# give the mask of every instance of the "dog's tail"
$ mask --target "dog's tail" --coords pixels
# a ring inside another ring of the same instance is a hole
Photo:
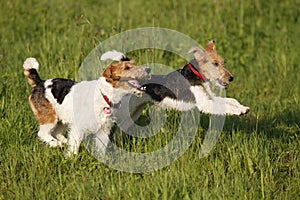
[[[34,87],[38,85],[42,80],[39,76],[39,75],[37,71],[39,67],[39,64],[35,58],[29,57],[31,58],[27,58],[24,63],[23,66],[25,76],[27,76],[28,80],[28,81],[32,87]]]

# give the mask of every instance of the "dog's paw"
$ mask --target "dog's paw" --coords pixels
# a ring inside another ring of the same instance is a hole
[[[67,145],[68,147],[65,153],[65,158],[71,158],[75,156],[79,153],[79,147],[80,146],[76,145],[69,144]]]
[[[234,105],[228,105],[226,106],[227,114],[230,115],[235,115],[239,116],[247,114],[250,110],[250,108],[242,105],[236,106],[238,105],[232,106]]]
[[[242,108],[239,116],[247,114],[250,110],[250,108],[245,106],[242,107],[244,108]]]
[[[68,158],[66,159],[71,158],[75,156],[77,154],[69,150],[67,150],[64,156],[66,157],[64,158]]]
[[[240,116],[246,114],[250,111],[250,108],[246,106],[241,105],[236,99],[230,98],[226,98],[226,107],[228,115],[235,115]]]
[[[67,138],[63,137],[65,136],[59,136],[61,137],[57,137],[57,140],[64,145],[65,144],[68,142]]]
[[[62,141],[54,140],[54,139],[50,141],[49,140],[48,145],[53,148],[60,147],[60,148],[64,147],[64,143]]]

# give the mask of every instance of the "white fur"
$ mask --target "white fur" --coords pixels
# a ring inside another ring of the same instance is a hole
[[[175,99],[172,99],[168,97],[164,98],[158,105],[163,107],[177,110],[182,111],[186,111],[190,110],[195,107],[197,107],[199,111],[207,114],[222,115],[242,115],[247,113],[251,108],[244,106],[239,103],[236,99],[217,96],[211,91],[210,87],[210,83],[206,82],[199,86],[192,86],[189,88],[185,88],[191,90],[195,98],[195,102],[191,102],[179,101]]]
[[[103,61],[108,60],[120,61],[121,59],[126,57],[123,53],[119,52],[115,51],[117,50],[111,50],[113,51],[108,51],[103,54],[100,59],[101,60]]]
[[[53,131],[55,128],[55,124],[43,124],[45,125],[40,125],[40,128],[38,133],[38,137],[43,141],[49,144],[51,147],[62,146],[63,143],[60,141],[59,141],[50,134],[48,134],[49,131]]]
[[[24,70],[36,69],[37,71],[39,67],[39,65],[38,61],[34,58],[30,57],[31,58],[27,58],[24,62],[23,67]]]
[[[199,111],[207,114],[222,115],[242,115],[247,113],[250,109],[250,108],[242,105],[236,100],[232,98],[226,98],[217,96],[211,91],[208,81],[199,86],[193,86],[184,89],[191,90],[195,98],[195,102],[178,101],[169,97],[166,97],[160,102],[156,105],[169,109],[174,109],[180,111],[187,111],[192,109],[196,107]],[[125,96],[122,100],[122,104],[128,105],[126,108],[122,106],[120,110],[117,110],[116,116],[118,116],[118,126],[125,130],[132,126],[135,122],[140,116],[144,107],[146,102],[151,102],[151,98],[147,95],[143,96],[145,97],[139,99],[135,99],[133,110],[128,110],[130,101],[130,96]]]
[[[249,111],[249,107],[244,106],[239,103],[236,99],[230,98],[226,98],[217,96],[210,90],[209,83],[204,83],[200,86],[192,86],[189,88],[193,94],[195,98],[196,102],[190,102],[180,101],[167,97],[162,100],[158,105],[165,108],[174,109],[180,111],[187,111],[197,107],[199,111],[209,114],[220,115],[241,115],[246,113]]]
[[[232,98],[227,98],[216,96],[215,95],[215,94],[211,92],[210,88],[206,85],[205,84],[202,86],[193,86],[190,88],[195,97],[196,101],[196,105],[199,110],[199,111],[210,114],[219,115],[241,115],[246,113],[249,111],[249,107],[244,106],[242,105],[236,100]]]
[[[192,103],[181,101],[180,101],[167,97],[165,98],[158,104],[159,106],[167,108],[174,109],[181,111],[186,111],[190,110],[195,107],[195,104],[191,102]]]
[[[70,92],[66,95],[64,101],[60,105],[56,100],[52,94],[51,89],[46,87],[53,83],[49,80],[45,81],[44,85],[46,89],[45,96],[53,106],[56,112],[57,118],[60,122],[58,124],[54,123],[54,124],[41,125],[40,130],[38,134],[41,140],[47,142],[51,147],[62,146],[67,140],[62,134],[65,127],[68,129],[68,151],[67,155],[77,154],[79,149],[79,145],[86,136],[90,134],[95,134],[99,141],[95,141],[99,144],[99,152],[105,153],[105,149],[109,142],[109,137],[110,131],[113,121],[113,117],[112,112],[106,115],[103,111],[105,107],[110,107],[104,99],[102,95],[106,95],[112,103],[118,103],[124,95],[128,93],[128,91],[113,88],[111,84],[107,82],[104,77],[100,77],[98,80],[90,81],[84,81],[76,84],[72,87]],[[50,134],[54,132],[54,134]]]
[[[104,154],[107,146],[110,142],[109,137],[110,132],[113,121],[113,109],[111,106],[120,102],[122,97],[129,93],[141,95],[142,91],[134,87],[130,88],[123,87],[113,87],[112,83],[108,82],[105,76],[101,76],[98,80],[88,81],[84,81],[74,84],[66,95],[61,103],[53,96],[53,79],[44,80],[43,85],[36,86],[35,81],[40,81],[39,77],[32,78],[27,70],[34,69],[38,69],[39,64],[35,58],[27,58],[23,64],[24,74],[27,76],[32,87],[42,87],[46,90],[35,90],[35,98],[41,98],[41,101],[35,101],[33,104],[30,98],[30,102],[33,110],[38,118],[43,116],[43,120],[40,120],[40,127],[38,135],[41,140],[47,143],[52,147],[62,147],[66,143],[68,143],[68,151],[67,155],[77,154],[79,149],[80,144],[85,137],[91,134],[95,135],[95,143],[98,144],[97,148],[98,152]],[[104,54],[101,58],[103,60],[108,59],[119,60],[126,55],[116,51],[111,51]],[[127,75],[140,77],[149,76],[148,70],[144,67],[126,73],[132,73]],[[68,130],[68,141],[63,134],[64,130]],[[109,102],[104,99],[104,95],[108,98]],[[44,98],[48,100],[50,104],[47,103]],[[44,118],[48,118],[49,120],[44,120]],[[122,68],[118,68],[118,70],[122,70]]]

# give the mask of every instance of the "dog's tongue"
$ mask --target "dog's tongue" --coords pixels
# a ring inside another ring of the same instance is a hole
[[[140,88],[141,86],[137,80],[131,80],[127,82],[131,83],[130,84],[137,88]]]

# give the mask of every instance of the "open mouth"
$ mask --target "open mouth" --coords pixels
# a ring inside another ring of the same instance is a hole
[[[145,86],[141,86],[139,82],[138,81],[134,79],[135,80],[129,80],[128,83],[133,87],[139,90],[144,92],[146,89],[146,87]]]
[[[224,82],[219,79],[216,80],[218,80],[218,84],[222,87],[226,88],[228,84],[227,82]]]

